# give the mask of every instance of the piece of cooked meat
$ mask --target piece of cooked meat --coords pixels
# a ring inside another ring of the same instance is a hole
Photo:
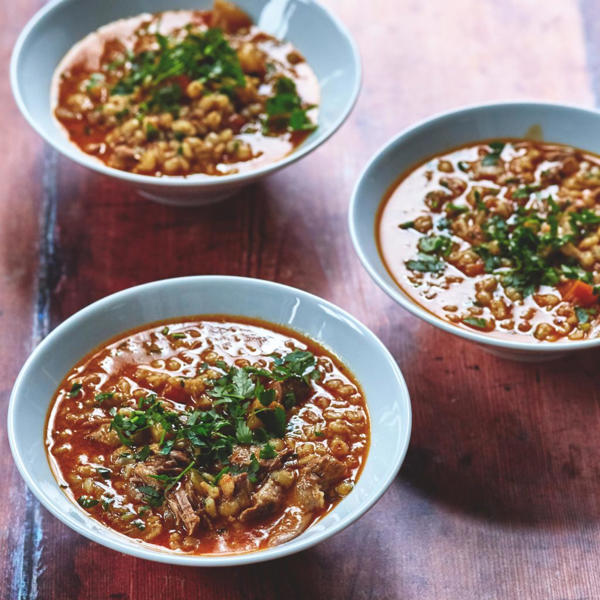
[[[233,449],[230,459],[230,463],[239,467],[243,467],[250,464],[252,454],[254,454],[260,466],[264,471],[269,472],[280,468],[285,461],[293,454],[292,450],[286,446],[281,451],[277,453],[277,456],[271,459],[260,459],[260,453],[261,447],[256,445],[248,446],[242,446],[236,445]]]
[[[286,514],[283,519],[279,521],[274,531],[269,535],[268,544],[270,546],[280,545],[293,539],[302,533],[310,525],[314,515],[310,512],[295,512]]]
[[[139,485],[149,485],[158,489],[160,488],[160,484],[156,477],[158,475],[168,475],[172,476],[178,474],[184,467],[184,465],[188,460],[184,453],[174,453],[174,451],[167,455],[155,454],[150,456],[143,462],[138,462],[133,465],[130,472],[129,481],[134,492]]]
[[[315,458],[305,465],[303,471],[308,472],[314,475],[318,478],[320,484],[327,490],[334,484],[346,477],[346,468],[343,463],[329,455],[324,455]]]
[[[244,522],[261,519],[268,516],[280,508],[283,502],[285,494],[283,487],[276,483],[273,479],[269,478],[252,496],[252,505],[241,513],[239,519]]]
[[[194,509],[184,487],[170,494],[167,498],[167,502],[169,507],[174,514],[178,525],[183,525],[189,535],[193,535],[200,523],[201,519]]]
[[[149,448],[153,454],[147,459],[147,462],[151,462],[155,460],[159,462],[164,462],[167,458],[168,463],[175,465],[178,463],[184,465],[189,464],[190,458],[183,450],[173,449],[167,454],[162,454],[159,444],[150,444]]]
[[[275,391],[275,401],[281,404],[286,405],[285,399],[288,394],[292,394],[294,403],[301,404],[307,399],[311,392],[310,386],[301,377],[291,377],[283,382],[277,381],[270,382],[266,387]]]
[[[139,463],[135,464],[131,470],[129,481],[134,488],[140,485],[149,485],[157,488],[159,487],[158,480],[154,477],[159,474],[155,466],[148,465],[140,461]]]
[[[299,505],[304,509],[308,511],[313,511],[324,507],[324,493],[315,479],[311,477],[301,475],[298,479],[296,487],[296,497]]]
[[[118,435],[116,431],[110,429],[110,423],[105,423],[96,430],[88,434],[86,438],[114,447],[120,446],[121,442]]]
[[[336,483],[345,478],[346,474],[346,469],[345,465],[336,459],[327,455],[316,457],[307,463],[301,471],[299,475],[296,487],[296,497],[298,502],[301,507],[308,511],[313,511],[317,509],[323,508],[325,495],[331,488]]]

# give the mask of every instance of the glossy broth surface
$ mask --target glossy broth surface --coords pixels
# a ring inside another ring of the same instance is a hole
[[[50,409],[45,435],[50,465],[63,490],[93,518],[124,535],[171,550],[196,554],[245,552],[283,543],[296,536],[333,508],[353,488],[366,458],[369,442],[369,420],[365,399],[358,383],[337,358],[317,344],[290,330],[260,321],[217,316],[180,319],[151,325],[125,334],[100,347],[74,366],[57,390]]]

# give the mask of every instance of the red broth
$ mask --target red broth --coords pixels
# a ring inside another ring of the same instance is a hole
[[[61,62],[54,76],[52,93],[55,116],[74,144],[111,167],[147,175],[188,175],[196,173],[219,175],[248,171],[280,159],[292,152],[307,136],[316,123],[320,89],[315,74],[298,51],[289,42],[281,41],[259,30],[243,12],[226,2],[217,1],[212,11],[181,10],[142,15],[114,22],[89,35],[73,47]],[[238,78],[205,74],[212,62],[209,48],[219,47],[215,73],[225,68]],[[193,66],[177,68],[178,53],[186,53]],[[282,80],[287,86],[283,116],[278,88]],[[269,117],[269,103],[275,103],[279,115]],[[297,101],[297,106],[289,107],[290,99]],[[161,59],[168,65],[159,67]]]
[[[99,347],[75,365],[60,384],[50,407],[45,434],[50,465],[61,487],[89,516],[121,534],[162,548],[194,554],[248,552],[279,544],[295,537],[328,512],[353,489],[366,459],[369,443],[369,419],[364,394],[352,374],[326,349],[293,331],[261,321],[221,316],[185,317],[149,325],[124,334]]]
[[[438,317],[459,327],[482,332],[497,338],[527,341],[583,340],[598,337],[600,330],[598,295],[600,280],[600,157],[568,146],[524,140],[500,140],[473,143],[430,158],[402,175],[384,198],[377,222],[376,233],[381,255],[388,270],[401,289],[417,304]]]

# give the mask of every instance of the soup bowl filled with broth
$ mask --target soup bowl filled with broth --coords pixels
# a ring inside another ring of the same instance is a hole
[[[429,119],[398,136],[377,154],[364,171],[354,191],[350,213],[350,229],[355,248],[373,279],[398,303],[426,321],[446,331],[478,343],[499,355],[524,360],[544,360],[600,344],[600,161],[597,133],[600,129],[600,117],[593,111],[557,105],[532,103],[505,103],[464,109]]]
[[[11,84],[17,104],[27,120],[46,141],[69,158],[93,170],[132,185],[145,197],[168,204],[199,205],[223,199],[246,185],[305,156],[332,135],[350,113],[360,88],[360,64],[355,44],[343,25],[318,3],[295,0],[285,3],[242,0],[235,4],[224,0],[200,0],[181,7],[165,0],[128,0],[116,3],[99,3],[92,12],[86,0],[58,0],[43,7],[25,27],[14,48],[11,64]]]
[[[19,375],[11,397],[8,420],[9,437],[15,461],[29,487],[50,512],[80,534],[116,550],[151,560],[193,566],[226,566],[268,560],[302,550],[342,530],[372,506],[393,480],[404,458],[410,435],[410,400],[397,364],[377,338],[354,318],[328,302],[289,287],[253,279],[205,276],[160,281],[116,293],[87,307],[60,325],[36,348]]]

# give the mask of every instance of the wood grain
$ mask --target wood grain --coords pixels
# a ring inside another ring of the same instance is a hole
[[[356,36],[363,57],[364,85],[355,113],[333,139],[297,165],[241,192],[232,202],[196,211],[150,205],[127,188],[82,169],[46,149],[17,114],[5,78],[0,84],[2,131],[11,144],[0,166],[2,201],[0,205],[0,316],[4,343],[0,346],[1,404],[0,571],[3,598],[134,599],[160,598],[406,600],[599,599],[600,513],[600,413],[596,351],[540,367],[511,363],[485,354],[477,347],[434,330],[397,307],[370,281],[353,253],[346,228],[347,202],[357,175],[372,153],[402,128],[430,114],[465,104],[509,98],[537,98],[592,106],[598,93],[596,6],[589,0],[508,0],[504,1],[326,0]],[[210,273],[246,275],[279,281],[321,295],[349,310],[377,333],[397,358],[411,391],[415,419],[411,447],[400,475],[379,503],[358,523],[316,548],[270,564],[227,570],[184,569],[148,563],[104,549],[71,532],[30,498],[10,459],[4,425],[9,389],[24,358],[39,337],[81,307],[113,291],[162,277]],[[4,66],[17,33],[39,3],[27,0],[0,6],[0,52]]]

